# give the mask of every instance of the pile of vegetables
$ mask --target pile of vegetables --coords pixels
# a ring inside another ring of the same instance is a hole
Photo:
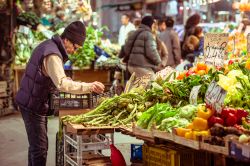
[[[93,110],[85,114],[75,115],[77,116],[64,116],[61,121],[77,124],[82,124],[85,126],[113,126],[130,125],[132,121],[135,121],[140,116],[141,112],[145,110],[145,105],[144,100],[140,93],[137,92],[142,90],[134,90],[132,92],[118,96],[115,96],[112,98],[107,99],[104,101],[97,107]]]
[[[20,14],[17,18],[17,21],[19,25],[23,25],[27,26],[28,25],[32,27],[32,29],[36,29],[36,27],[40,22],[40,20],[38,16],[33,12],[29,11],[30,12],[25,12]]]
[[[218,145],[225,145],[224,137],[230,134],[238,136],[250,130],[249,106],[250,92],[250,74],[249,67],[250,63],[248,59],[247,61],[229,63],[229,64],[222,68],[209,67],[204,64],[199,64],[190,70],[195,72],[188,71],[178,74],[174,72],[164,79],[159,77],[150,83],[150,88],[145,90],[141,88],[134,89],[128,93],[108,99],[102,103],[95,109],[89,113],[76,116],[69,116],[63,117],[63,121],[82,124],[86,126],[112,126],[129,125],[132,121],[136,121],[136,125],[141,128],[146,129],[150,131],[152,128],[168,132],[173,132],[177,135],[187,139],[198,140],[200,136],[207,137],[206,142]],[[221,87],[228,92],[224,101],[223,109],[220,112],[210,105],[205,103],[205,95],[209,85],[214,79]],[[189,104],[189,98],[192,88],[197,85],[201,85],[198,95],[198,105],[193,105]]]
[[[15,63],[16,65],[25,66],[28,62],[32,53],[33,49],[41,42],[46,39],[47,39],[42,32],[34,31],[26,27],[27,31],[26,33],[18,31],[15,36]]]
[[[96,29],[90,25],[89,24],[86,28],[86,39],[83,46],[77,50],[77,52],[69,57],[74,66],[81,68],[85,67],[89,65],[96,59],[96,55],[94,50],[94,46],[96,45],[100,45],[101,43],[101,38],[103,35],[103,30],[107,28],[104,27],[99,29]]]

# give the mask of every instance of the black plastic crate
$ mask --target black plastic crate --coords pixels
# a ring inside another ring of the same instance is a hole
[[[63,109],[79,109],[92,108],[92,94],[86,94],[78,95],[62,92],[54,92],[52,95],[51,93],[50,104],[51,109],[56,109],[54,110]]]
[[[92,94],[94,93],[88,94],[84,94],[78,95],[62,92],[53,92],[55,93],[51,94],[50,101],[50,108],[56,110],[63,109],[67,110],[68,109],[90,109],[95,107],[101,102],[102,98],[108,97],[112,97],[114,95],[113,91],[109,91],[102,94]]]

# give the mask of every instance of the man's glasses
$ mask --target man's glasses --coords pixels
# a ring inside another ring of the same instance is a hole
[[[77,51],[81,46],[77,44],[73,44],[74,50]]]

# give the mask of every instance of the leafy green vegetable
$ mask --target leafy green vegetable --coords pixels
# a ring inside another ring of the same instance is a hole
[[[187,105],[185,106],[181,108],[180,107],[180,111],[179,114],[180,118],[184,118],[190,121],[192,121],[193,117],[194,118],[197,111],[197,106],[191,105]]]
[[[81,68],[85,67],[89,65],[95,60],[96,56],[94,49],[95,44],[96,45],[99,45],[101,42],[101,38],[103,35],[103,30],[108,28],[104,27],[99,29],[96,29],[90,25],[86,28],[86,39],[83,46],[77,50],[77,52],[69,57],[74,66]]]

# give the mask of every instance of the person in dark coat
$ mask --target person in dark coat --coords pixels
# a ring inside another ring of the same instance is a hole
[[[161,59],[159,54],[157,50],[157,45],[152,33],[152,27],[155,22],[152,16],[146,16],[142,19],[141,24],[137,30],[130,35],[129,36],[124,46],[125,55],[127,56],[128,60],[128,69],[131,74],[135,73],[136,77],[141,77],[147,74],[151,74],[154,75],[154,74],[161,62]],[[122,58],[124,57],[119,57]]]
[[[68,59],[68,54],[73,54],[84,43],[86,35],[86,29],[84,24],[80,21],[76,21],[67,26],[61,36],[57,35],[54,36],[50,39],[43,42],[35,48],[27,65],[18,91],[16,97],[16,102],[22,115],[27,133],[29,145],[28,156],[28,166],[46,166],[48,146],[47,127],[47,117],[53,113],[49,108],[49,98],[51,93],[54,89],[58,89],[60,91],[78,94],[90,93],[93,91],[97,93],[102,93],[104,90],[104,85],[99,82],[88,83],[80,82],[76,82],[67,77],[62,66]]]

